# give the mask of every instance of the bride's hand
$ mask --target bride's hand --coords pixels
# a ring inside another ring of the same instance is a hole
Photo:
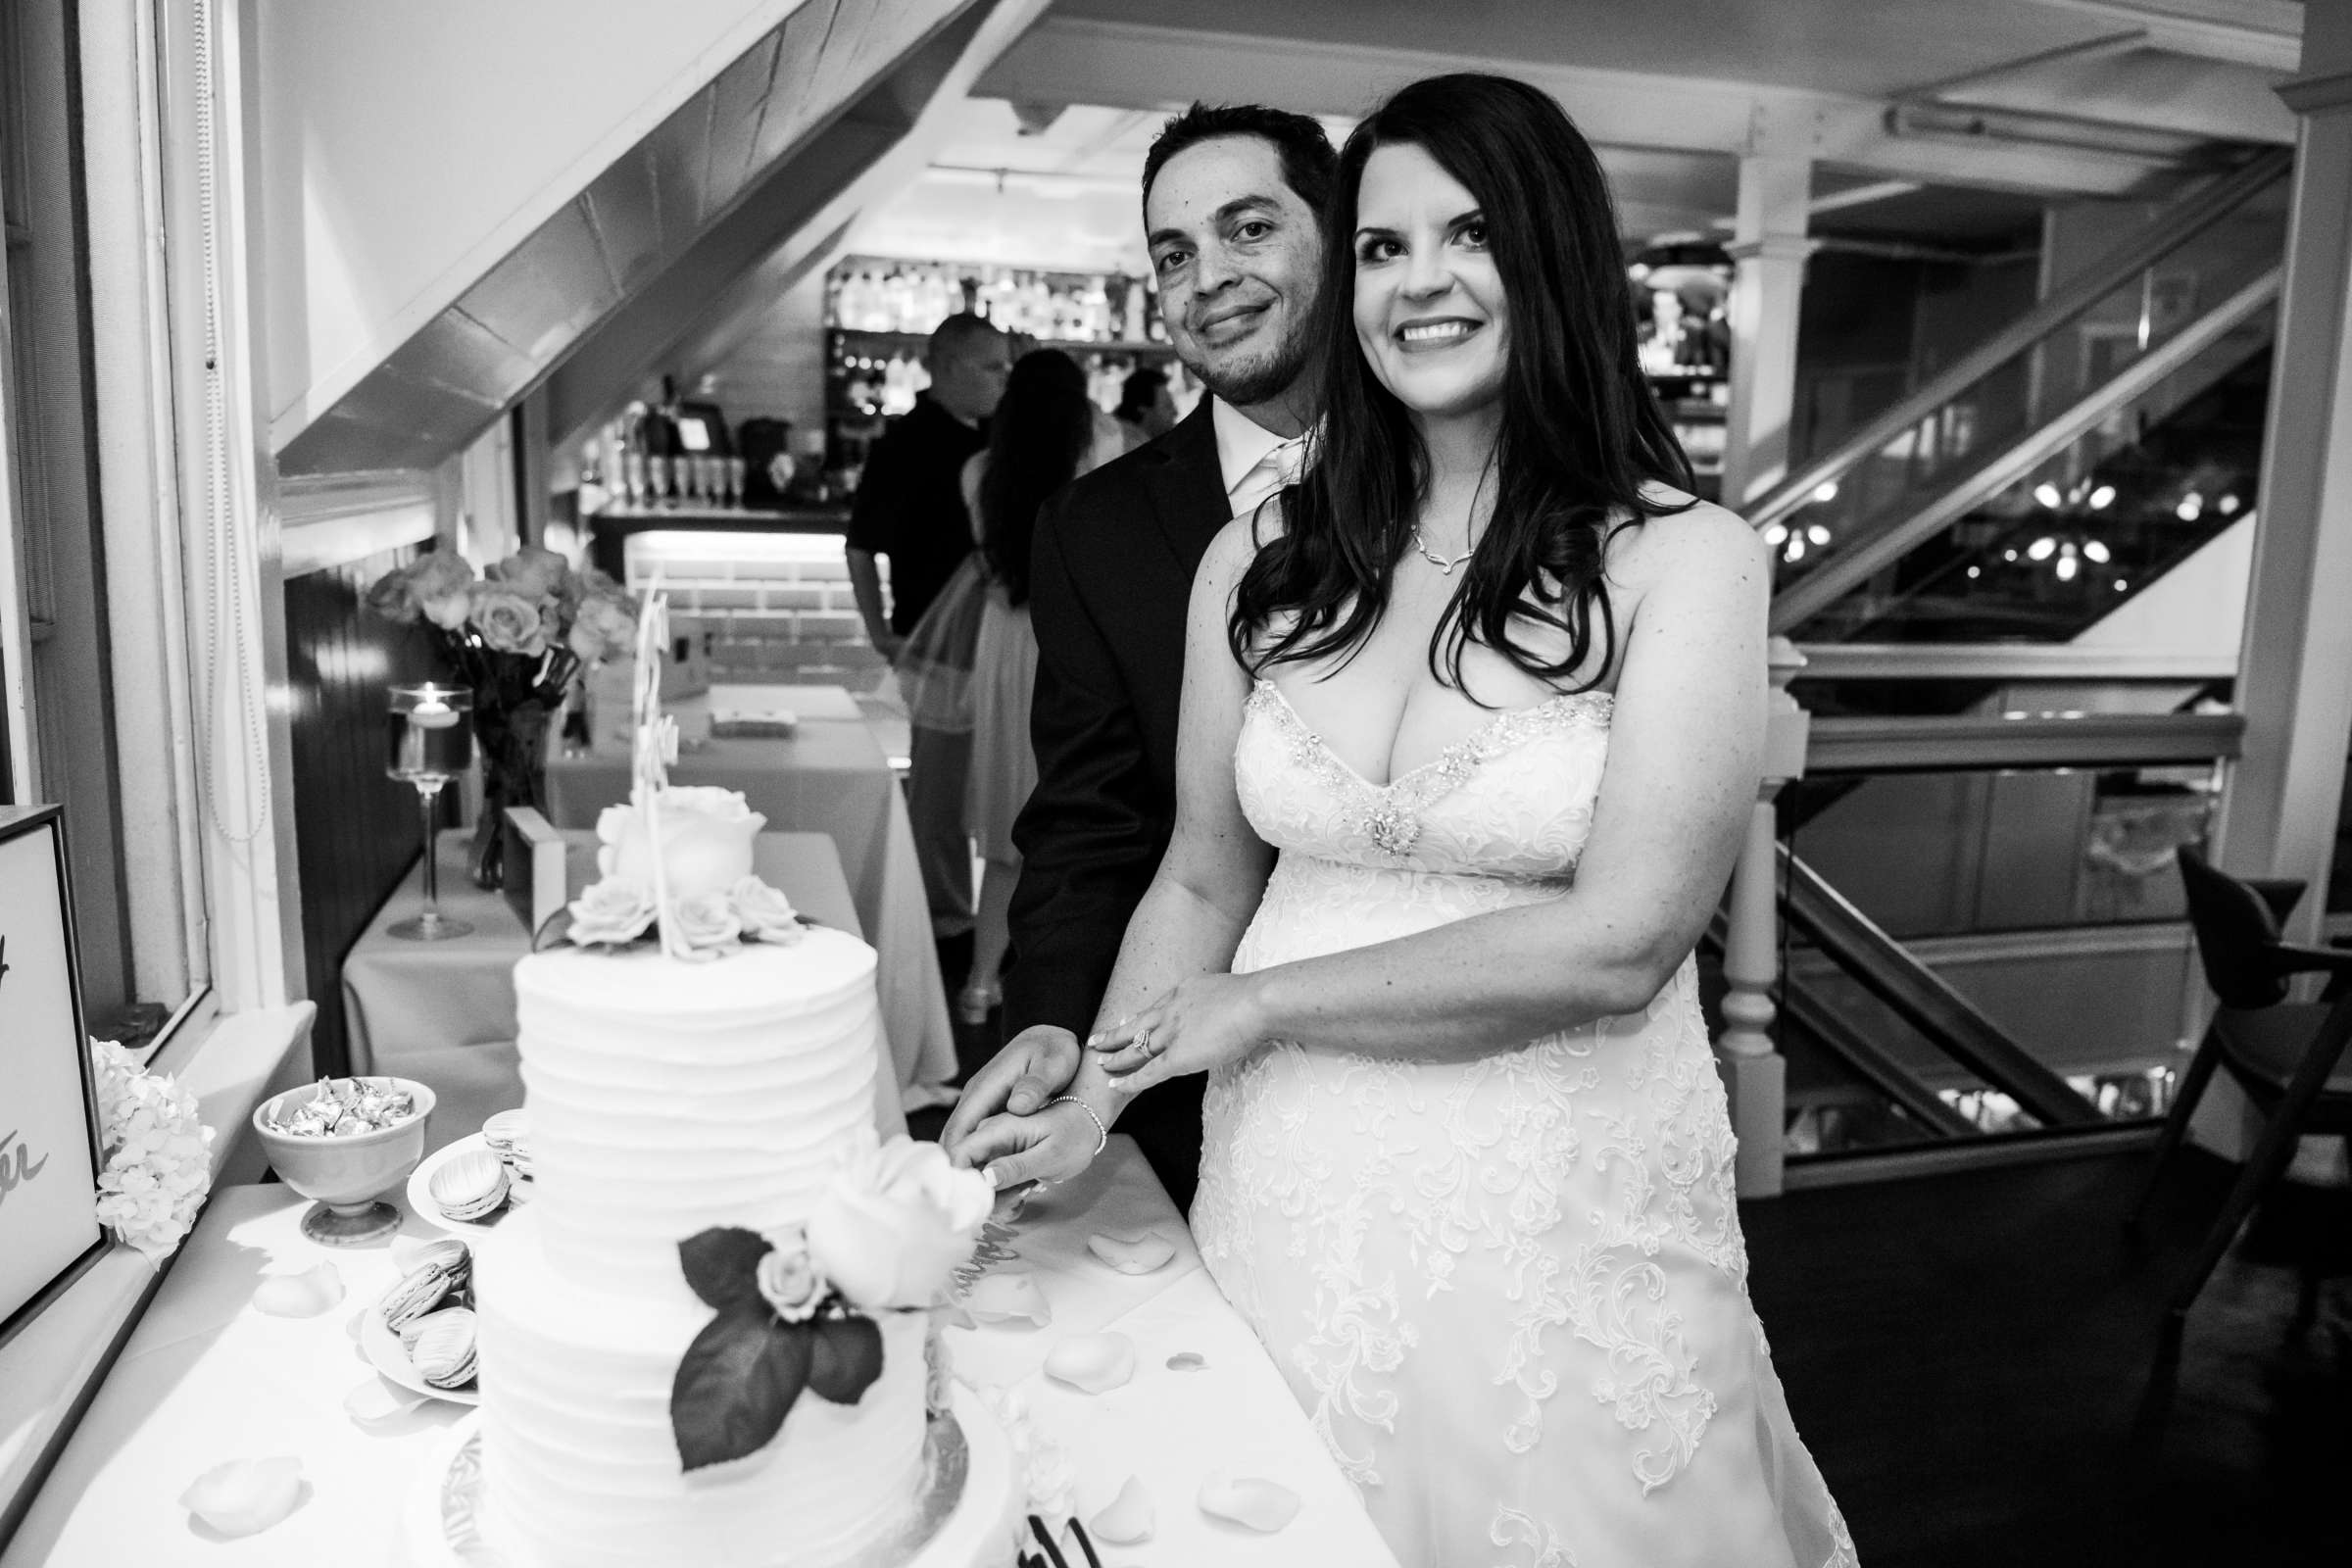
[[[1246,1055],[1267,1038],[1259,984],[1255,975],[1211,974],[1186,980],[1139,1013],[1090,1037],[1088,1045],[1100,1064],[1130,1096],[1175,1076],[1203,1072]]]
[[[1096,1156],[1104,1138],[1104,1124],[1080,1103],[1058,1099],[1028,1116],[1001,1113],[987,1117],[971,1130],[950,1153],[955,1165],[981,1168],[1001,1192],[1033,1181],[1041,1186],[1066,1181],[1084,1171]]]

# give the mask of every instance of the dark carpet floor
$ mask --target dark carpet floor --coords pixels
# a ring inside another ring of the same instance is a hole
[[[2150,1374],[2164,1301],[2232,1173],[2221,1161],[2191,1151],[2176,1164],[2141,1249],[2121,1228],[2146,1167],[2145,1156],[2108,1156],[1800,1193],[1743,1206],[1755,1297],[1799,1426],[1841,1503],[1867,1568],[1991,1564],[2269,1565],[2352,1563],[2352,1201],[2344,1192],[2283,1186],[2212,1279],[2192,1315],[2169,1410],[2151,1431]],[[2305,1272],[2320,1281],[2309,1322],[2297,1322]]]

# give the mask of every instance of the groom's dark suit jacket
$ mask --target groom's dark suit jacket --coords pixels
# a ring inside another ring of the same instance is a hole
[[[1092,1026],[1128,923],[1170,838],[1175,808],[1175,756],[1187,607],[1192,579],[1209,542],[1228,518],[1208,398],[1192,415],[1158,439],[1077,479],[1042,511],[1033,544],[1031,606],[1039,658],[1031,723],[1039,779],[1013,832],[1024,862],[1009,915],[1013,963],[1004,982],[1006,1034],[1038,1024],[1060,1025],[1083,1037]],[[1188,1207],[1198,1179],[1202,1076],[1188,1074],[1147,1092],[1126,1108],[1118,1128],[1133,1135],[1180,1207]]]

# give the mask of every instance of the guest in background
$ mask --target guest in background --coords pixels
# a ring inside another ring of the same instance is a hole
[[[1014,366],[992,424],[989,448],[966,462],[961,480],[988,585],[973,662],[971,692],[973,718],[967,798],[970,827],[985,862],[976,916],[972,964],[957,1004],[965,1021],[982,1025],[1002,1000],[1000,972],[1008,943],[1008,909],[1021,865],[1011,829],[1038,776],[1028,728],[1038,654],[1028,610],[1031,546],[1040,507],[1074,478],[1124,453],[1126,427],[1102,415],[1089,400],[1085,373],[1065,353],[1046,349],[1026,355]]]
[[[906,637],[973,548],[959,481],[963,464],[986,444],[983,426],[1002,397],[1011,360],[1004,335],[976,315],[949,317],[930,336],[926,361],[933,383],[873,446],[854,503],[845,549],[854,593],[871,644],[894,662]],[[971,868],[964,801],[970,736],[916,726],[911,729],[907,806],[936,938],[947,940],[965,936],[972,928]],[[877,557],[889,560],[892,595],[885,614]]]
[[[794,468],[789,450],[790,422],[779,418],[760,416],[744,419],[736,432],[737,449],[746,466],[741,504],[752,509],[780,509],[786,502],[785,490]]]
[[[1151,367],[1143,367],[1130,373],[1122,384],[1121,401],[1115,413],[1117,418],[1140,432],[1143,440],[1153,439],[1166,433],[1176,423],[1178,416],[1166,372]]]

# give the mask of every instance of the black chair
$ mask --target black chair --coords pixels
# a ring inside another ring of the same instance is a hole
[[[2352,951],[2302,947],[2282,940],[2279,923],[2304,890],[2300,881],[2245,881],[2223,873],[2185,846],[2177,856],[2201,963],[2221,1005],[2185,1072],[2157,1147],[2155,1161],[2129,1222],[2134,1234],[2215,1069],[2224,1066],[2267,1120],[2259,1141],[2169,1304],[2162,1350],[2167,1361],[2178,1353],[2189,1309],[2252,1209],[2291,1161],[2299,1136],[2340,1134],[2352,1147],[2352,1069],[2338,1065],[2352,1034]],[[2286,1002],[2290,978],[2315,971],[2332,975],[2325,1000],[2317,1003]]]

